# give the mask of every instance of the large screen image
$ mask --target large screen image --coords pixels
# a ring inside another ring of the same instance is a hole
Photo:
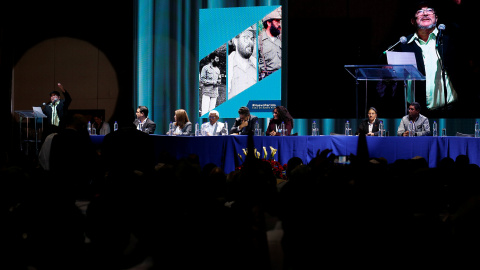
[[[199,85],[198,89],[199,105],[199,116],[206,119],[212,109],[218,111],[222,118],[233,118],[238,117],[238,109],[243,106],[247,106],[253,114],[261,118],[271,117],[271,113],[276,106],[281,105],[282,24],[282,6],[268,6],[264,7],[254,7],[207,9],[200,10],[199,19]]]

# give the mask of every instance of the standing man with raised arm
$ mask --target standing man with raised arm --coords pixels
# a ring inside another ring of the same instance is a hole
[[[49,134],[54,133],[58,133],[61,129],[65,128],[65,120],[67,116],[69,105],[71,104],[72,100],[71,96],[66,90],[61,83],[56,84],[63,94],[65,99],[60,99],[61,95],[60,92],[55,90],[50,93],[50,101],[43,107],[43,113],[48,117],[44,120],[43,125],[44,125],[43,130],[42,140],[44,140]]]

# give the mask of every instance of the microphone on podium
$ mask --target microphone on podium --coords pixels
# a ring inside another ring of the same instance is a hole
[[[391,46],[386,50],[382,53],[386,54],[386,52],[390,50],[400,43],[405,44],[407,42],[407,38],[404,36],[402,36],[395,44]]]

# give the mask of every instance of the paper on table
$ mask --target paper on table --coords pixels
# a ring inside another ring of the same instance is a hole
[[[415,55],[413,52],[403,52],[387,51],[387,60],[389,65],[412,65],[416,68],[418,68],[417,65]]]
[[[33,110],[36,117],[46,118],[47,117],[43,112],[41,108],[42,107],[33,107]]]

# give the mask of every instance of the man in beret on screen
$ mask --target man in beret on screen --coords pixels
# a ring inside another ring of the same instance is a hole
[[[277,70],[281,68],[281,53],[282,48],[281,35],[281,21],[282,17],[281,11],[281,7],[279,7],[262,19],[264,29],[259,35],[259,58],[260,80],[264,78],[272,73]]]

